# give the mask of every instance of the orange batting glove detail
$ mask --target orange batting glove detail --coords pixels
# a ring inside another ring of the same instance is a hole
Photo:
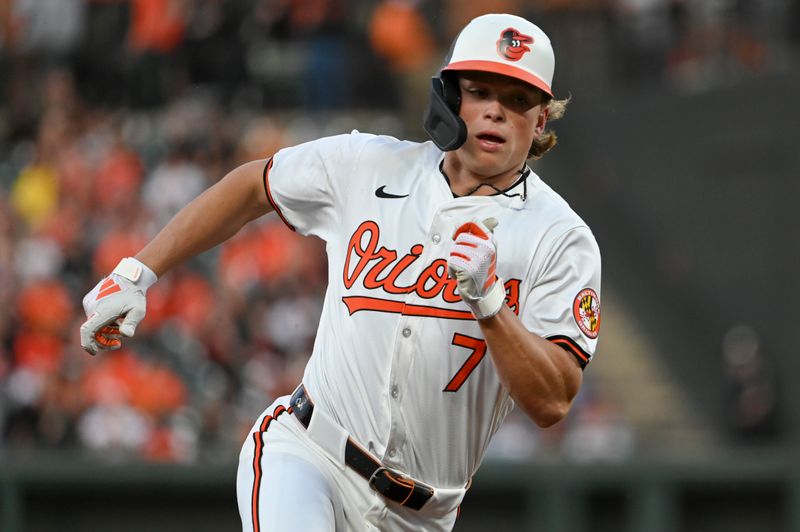
[[[496,274],[496,245],[493,238],[493,231],[498,221],[492,217],[481,222],[474,220],[463,224],[457,228],[453,236],[454,242],[448,258],[448,274],[457,281],[461,298],[469,307],[477,319],[485,319],[498,313],[505,300],[505,290],[502,282]]]

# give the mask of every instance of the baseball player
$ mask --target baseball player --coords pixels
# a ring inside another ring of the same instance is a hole
[[[241,450],[237,482],[239,508],[244,531],[391,530],[451,530],[463,497],[494,433],[515,405],[542,427],[554,424],[567,414],[596,346],[600,320],[600,256],[590,228],[526,164],[556,143],[546,126],[549,117],[562,111],[564,102],[552,98],[554,55],[548,37],[535,24],[513,15],[496,14],[473,19],[457,37],[440,73],[435,77],[424,125],[433,142],[418,143],[354,132],[283,149],[268,160],[245,163],[189,204],[134,258],[126,258],[83,299],[88,319],[81,329],[82,345],[92,353],[119,347],[122,337],[131,337],[145,314],[145,292],[161,276],[188,258],[226,240],[248,222],[274,210],[291,230],[320,237],[327,245],[329,282],[314,348],[302,380],[292,395],[278,398],[256,421]]]

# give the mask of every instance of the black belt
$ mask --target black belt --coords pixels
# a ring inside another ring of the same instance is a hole
[[[369,482],[370,487],[388,499],[418,511],[433,496],[434,488],[389,469],[362,448],[348,437],[345,447],[345,464]],[[291,398],[290,410],[304,426],[308,428],[315,406],[305,391],[304,385],[300,385]]]

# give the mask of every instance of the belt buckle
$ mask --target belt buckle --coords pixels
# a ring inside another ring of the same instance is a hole
[[[379,475],[384,472],[392,472],[390,469],[384,466],[380,466],[373,472],[368,481],[368,485],[376,492],[380,493],[379,488],[375,484]]]
[[[406,507],[416,510],[420,510],[425,503],[433,496],[433,488],[404,475],[385,466],[379,466],[372,474],[368,482],[370,488],[388,499]],[[383,486],[379,486],[378,483],[382,473],[386,473],[385,482]]]

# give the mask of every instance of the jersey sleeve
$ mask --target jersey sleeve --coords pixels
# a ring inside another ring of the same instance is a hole
[[[330,231],[338,225],[343,198],[347,198],[347,188],[350,184],[349,176],[368,135],[354,133],[328,137],[280,150],[268,163],[264,171],[264,188],[271,205],[289,228],[303,235],[315,235],[326,241]]]
[[[534,283],[521,316],[524,325],[533,332],[555,343],[574,355],[583,369],[589,363],[596,348],[600,325],[600,287],[601,265],[599,248],[590,230],[584,226],[569,231],[556,241]]]

